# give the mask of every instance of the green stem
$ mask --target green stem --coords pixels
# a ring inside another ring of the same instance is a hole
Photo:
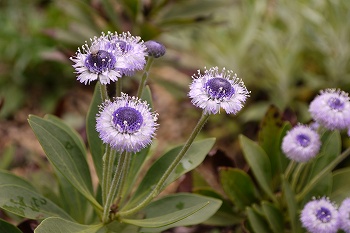
[[[110,159],[110,153],[111,149],[109,145],[106,145],[105,154],[104,152],[103,161],[102,179],[101,183],[102,195],[102,203],[105,203],[107,195],[108,190],[107,181],[109,175],[111,175],[108,172],[108,166]]]
[[[296,163],[293,159],[292,161],[290,161],[285,171],[285,172],[284,176],[287,181],[288,181],[291,174],[296,165]]]
[[[126,159],[123,166],[122,171],[122,176],[120,179],[120,185],[119,185],[117,190],[116,193],[114,200],[117,202],[115,204],[117,207],[123,198],[122,194],[123,196],[124,187],[127,177],[131,162],[132,157],[130,153],[129,152],[126,156]]]
[[[305,163],[299,163],[296,168],[293,174],[292,180],[292,184],[291,185],[293,190],[294,190],[295,192],[297,183],[299,180],[299,178],[302,171],[304,167]]]
[[[184,156],[190,147],[196,137],[208,119],[210,115],[204,114],[202,114],[202,115],[193,131],[179,153],[174,160],[170,165],[158,182],[155,187],[143,201],[133,208],[128,210],[122,211],[121,211],[117,214],[122,217],[131,215],[137,212],[142,209],[156,197],[159,193],[163,187],[166,181],[176,167]]]
[[[108,96],[107,87],[107,86],[100,83],[100,89],[102,102],[103,102],[109,98]]]
[[[115,82],[116,88],[116,92],[115,96],[117,97],[121,96],[122,90],[122,78],[120,78]]]
[[[149,56],[147,60],[146,66],[144,72],[142,76],[141,82],[138,89],[137,96],[139,98],[141,98],[145,84],[147,80],[149,73],[149,71],[154,59],[152,56]]]
[[[311,180],[297,196],[296,198],[298,202],[300,202],[318,182],[326,175],[330,172],[341,162],[350,154],[350,147],[337,157],[316,175]]]
[[[105,223],[109,222],[109,214],[112,203],[114,199],[114,197],[118,187],[122,171],[122,169],[126,156],[126,154],[128,153],[124,152],[120,154],[118,161],[117,167],[111,183],[104,207],[103,215],[102,220]]]

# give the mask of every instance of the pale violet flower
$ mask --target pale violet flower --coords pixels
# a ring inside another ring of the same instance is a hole
[[[282,144],[282,150],[286,156],[290,159],[294,161],[301,162],[306,162],[317,155],[320,149],[321,143],[318,133],[307,126],[299,124],[293,128],[289,131],[287,133],[283,139]]]
[[[350,233],[350,198],[345,198],[347,199],[344,199],[340,206],[338,211],[339,213],[339,219],[340,229],[347,233]]]
[[[117,70],[118,64],[116,54],[120,53],[119,47],[114,47],[110,46],[110,32],[106,36],[103,32],[100,37],[94,37],[91,41],[91,46],[86,43],[77,51],[75,56],[70,58],[75,64],[72,66],[75,68],[77,75],[77,80],[84,84],[88,84],[92,81],[99,79],[100,83],[105,85],[118,80],[121,76],[121,72]]]
[[[118,69],[116,69],[126,76],[131,76],[137,71],[143,69],[146,63],[147,49],[143,42],[139,36],[133,36],[128,32],[126,33],[124,32],[120,34],[115,33],[114,35],[111,35],[111,48],[119,47],[121,50],[115,50],[116,52],[115,56],[117,57]]]
[[[224,68],[219,72],[218,67],[214,67],[209,69],[205,69],[204,74],[202,74],[199,70],[197,75],[192,76],[193,80],[190,86],[189,96],[192,100],[192,103],[196,106],[203,109],[205,114],[214,114],[219,113],[221,108],[225,110],[229,114],[236,114],[242,109],[245,102],[250,92],[246,88],[242,80],[238,78],[236,74],[231,70],[227,70]]]
[[[111,147],[120,152],[137,152],[149,145],[154,137],[158,125],[156,122],[157,118],[157,114],[151,111],[147,103],[135,97],[131,97],[123,93],[121,97],[116,97],[113,101],[107,100],[100,106],[100,110],[97,116],[96,130],[98,131],[100,137],[104,143],[109,144]]]
[[[340,90],[334,89],[326,89],[319,94],[310,104],[309,111],[313,119],[320,124],[329,130],[333,130],[337,129],[341,130],[344,129],[348,129],[350,125],[350,102],[349,98],[348,93]]]
[[[304,207],[301,213],[300,219],[303,227],[307,229],[308,232],[313,233],[337,233],[339,226],[338,215],[338,211],[335,205],[327,198],[324,197],[319,199],[314,199],[308,202]]]

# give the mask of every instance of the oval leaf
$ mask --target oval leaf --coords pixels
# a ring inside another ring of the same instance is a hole
[[[271,233],[271,230],[268,225],[266,221],[261,215],[254,211],[255,210],[250,207],[247,207],[247,211],[246,209],[248,219],[251,227],[255,233]]]
[[[350,196],[350,189],[349,182],[350,172],[350,168],[344,168],[342,169],[336,170],[333,174],[333,184],[331,193],[330,198],[331,200],[336,202],[337,204],[341,204],[342,201],[346,198]]]
[[[23,187],[14,185],[0,185],[0,204],[1,208],[20,216],[32,219],[43,219],[48,217],[57,216],[67,219],[72,220],[70,216],[66,213],[59,207],[48,199],[37,193]]]
[[[145,228],[142,229],[141,232],[160,232],[173,227],[178,226],[182,226],[198,224],[203,222],[213,215],[218,210],[222,203],[222,201],[218,199],[203,196],[194,194],[184,193],[176,193],[178,194],[169,195],[153,202],[146,207],[144,211],[148,219],[152,218],[156,218],[164,216],[167,216],[168,219],[175,218],[175,214],[172,218],[173,213],[181,214],[188,213],[194,211],[191,215],[179,221],[173,223],[169,225],[161,227]]]
[[[267,202],[263,202],[262,205],[262,209],[269,225],[273,232],[275,233],[279,233],[284,232],[284,225],[283,214],[276,206],[272,204]]]
[[[178,146],[165,154],[152,164],[152,165],[147,172],[132,198],[125,208],[123,210],[129,209],[136,205],[139,201],[144,199],[151,191],[165,172],[180,151],[183,146]],[[182,175],[198,166],[203,160],[214,144],[215,139],[211,138],[195,142],[192,144],[187,152],[176,168],[174,170],[167,180],[163,188],[174,181]]]
[[[102,225],[83,225],[55,217],[44,219],[41,223],[35,230],[35,233],[46,233],[50,232],[59,233],[106,233],[108,232],[106,228],[101,224]]]
[[[247,206],[249,206],[258,200],[257,197],[257,192],[255,188],[254,184],[248,174],[247,174],[242,170],[234,168],[220,168],[219,172],[221,184],[225,192],[230,199],[238,208],[243,209]]]
[[[0,220],[0,232],[7,233],[22,233],[22,231],[15,226],[1,219]]]
[[[100,209],[102,208],[92,195],[93,191],[89,168],[86,159],[85,154],[82,153],[80,146],[75,143],[79,139],[74,139],[74,133],[66,133],[67,128],[62,128],[57,124],[45,119],[31,115],[29,118],[29,122],[36,136],[50,161],[56,168],[59,171],[70,181],[75,188],[79,191],[93,204]]]
[[[35,190],[34,186],[33,186],[27,181],[22,178],[11,173],[7,171],[1,170],[0,171],[0,186],[3,185],[13,185],[20,186],[24,188],[26,188],[30,190]]]
[[[271,165],[268,157],[263,149],[257,144],[248,138],[242,135],[239,136],[239,137],[244,156],[250,167],[254,175],[260,186],[264,191],[272,200],[276,200],[275,196],[274,196],[270,187],[272,177],[271,176]]]

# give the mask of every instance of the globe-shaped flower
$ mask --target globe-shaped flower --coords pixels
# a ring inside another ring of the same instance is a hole
[[[120,152],[137,152],[144,148],[151,143],[158,125],[156,122],[157,118],[157,114],[151,111],[147,103],[135,97],[131,97],[123,93],[122,96],[114,99],[113,101],[107,100],[100,106],[100,111],[97,116],[96,130],[99,132],[99,136],[103,142],[110,145],[111,147]]]
[[[116,54],[121,49],[118,47],[114,47],[110,46],[110,32],[106,36],[103,32],[100,37],[94,37],[91,41],[91,47],[86,43],[82,46],[82,50],[78,49],[75,56],[70,58],[75,64],[72,66],[75,68],[77,75],[77,80],[84,84],[88,84],[92,81],[98,80],[103,84],[108,84],[112,81],[117,81],[121,77],[121,73],[117,68],[117,59]]]
[[[349,97],[347,93],[340,90],[332,89],[326,89],[319,94],[310,104],[309,111],[314,120],[319,123],[326,128],[330,130],[338,129],[340,130],[349,128],[350,124],[350,102]]]
[[[220,73],[217,66],[209,69],[205,69],[204,74],[202,74],[198,70],[198,74],[192,76],[193,80],[190,86],[189,96],[192,100],[192,103],[196,106],[203,109],[205,114],[215,114],[219,112],[222,107],[228,114],[235,114],[241,110],[250,92],[246,88],[242,80],[238,79],[231,69],[226,71],[224,67]]]
[[[340,229],[347,233],[350,233],[350,198],[345,198],[347,199],[344,199],[340,206],[338,211],[339,213],[339,219]]]
[[[320,199],[316,199],[312,200],[305,205],[301,213],[301,220],[303,227],[307,229],[311,233],[336,233],[339,227],[338,214],[337,207],[326,198],[324,197]]]
[[[282,142],[282,150],[289,159],[299,162],[306,162],[317,155],[320,149],[321,143],[320,138],[317,132],[306,126],[299,124],[289,131],[287,133]]]
[[[115,55],[117,58],[117,66],[119,67],[116,69],[126,76],[132,76],[135,72],[144,68],[146,61],[147,52],[146,51],[146,47],[140,37],[136,36],[132,36],[129,32],[125,33],[111,35],[111,48],[119,47],[120,49],[114,50],[116,51]]]

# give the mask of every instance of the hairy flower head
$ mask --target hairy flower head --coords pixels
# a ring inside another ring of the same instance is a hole
[[[246,88],[242,80],[238,79],[236,74],[234,74],[232,70],[226,70],[224,67],[220,73],[217,66],[209,69],[205,69],[203,75],[199,70],[197,75],[192,76],[193,80],[190,86],[189,96],[192,100],[192,103],[196,106],[203,109],[206,114],[214,114],[218,113],[222,107],[228,114],[236,114],[242,109],[245,102],[250,92]]]

